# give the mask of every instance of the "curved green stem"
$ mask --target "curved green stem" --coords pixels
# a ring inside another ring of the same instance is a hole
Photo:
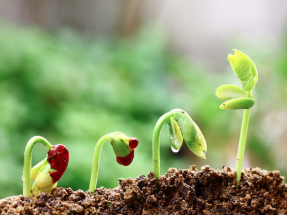
[[[92,170],[90,182],[89,188],[90,194],[95,191],[96,187],[98,174],[99,164],[99,159],[101,151],[102,146],[106,141],[112,139],[111,134],[107,134],[100,138],[95,147],[94,155],[93,159]]]
[[[153,143],[152,141],[153,146],[152,150],[153,154],[153,172],[155,176],[155,177],[159,178],[160,174],[160,156],[159,149],[160,135],[160,131],[164,122],[169,118],[173,116],[173,114],[172,112],[168,112],[160,117],[155,126],[153,134]]]
[[[250,111],[250,109],[245,109],[244,112],[243,119],[242,123],[240,136],[238,150],[236,166],[235,171],[236,171],[237,179],[237,183],[239,183],[240,182],[242,166],[243,162],[244,155],[246,142],[248,127]],[[250,90],[248,93],[248,98],[252,98],[252,94]]]
[[[44,146],[49,150],[53,147],[44,137],[38,136],[33,136],[28,142],[25,149],[24,158],[24,162],[23,179],[22,177],[23,183],[23,195],[26,196],[31,196],[31,172],[32,154],[32,150],[35,144],[38,143],[42,144]]]

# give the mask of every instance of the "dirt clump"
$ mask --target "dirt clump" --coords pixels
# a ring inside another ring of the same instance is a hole
[[[193,165],[187,170],[177,170],[171,167],[166,174],[162,176],[157,180],[151,171],[146,178],[143,174],[135,179],[119,179],[119,186],[113,189],[98,188],[92,195],[81,190],[74,191],[70,188],[54,188],[50,195],[42,193],[35,197],[14,196],[0,200],[0,214],[287,214],[287,186],[284,182],[284,177],[280,176],[279,170],[270,172],[256,168],[249,168],[242,171],[241,182],[237,187],[235,173],[230,167],[225,167],[221,170],[210,169],[209,166],[203,166],[199,172]]]

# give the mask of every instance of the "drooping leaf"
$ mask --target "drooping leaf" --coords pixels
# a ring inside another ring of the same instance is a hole
[[[124,133],[118,132],[113,132],[108,135],[112,138],[111,139],[110,142],[113,148],[113,150],[116,156],[116,161],[120,164],[124,166],[126,166],[130,165],[133,160],[134,156],[134,150],[138,145],[138,140],[135,138],[126,136]]]
[[[174,113],[173,116],[179,126],[180,129],[184,140],[186,141],[184,142],[189,142],[191,143],[195,141],[197,135],[197,131],[195,125],[195,124],[189,115],[184,111],[180,109],[175,109],[171,111]]]
[[[118,132],[112,132],[111,134],[110,132],[111,140],[111,144],[113,148],[113,150],[116,156],[121,157],[125,157],[129,155],[132,150],[131,150],[129,146],[129,142],[130,140],[128,136],[127,137],[124,133]]]
[[[232,99],[227,101],[220,105],[220,108],[223,109],[233,110],[242,109],[249,109],[255,104],[255,100],[250,98],[239,98],[235,99]]]
[[[174,112],[173,116],[176,122],[177,122],[182,133],[183,138],[186,143],[193,153],[199,157],[205,159],[205,154],[207,150],[207,146],[204,138],[199,128],[198,127],[188,114],[184,111],[180,109],[176,109],[172,111]]]
[[[51,172],[57,171],[52,169],[49,163],[45,166],[45,167],[37,176],[34,181],[35,181],[32,187],[31,191],[32,195],[37,196],[40,192],[44,192],[48,194],[52,191],[52,189],[56,187],[58,182],[54,182],[51,176],[50,177]]]
[[[167,120],[168,132],[169,139],[174,150],[175,148],[176,152],[178,150],[181,148],[183,141],[183,136],[182,136],[180,128],[178,124],[173,117],[172,117]]]
[[[254,87],[256,83],[258,78],[257,71],[256,67],[252,60],[245,54],[242,52],[235,49],[234,48],[235,53],[234,55],[230,54],[228,55],[228,59],[231,65],[233,70],[241,82],[242,84],[242,89],[247,91],[251,91]]]
[[[51,166],[50,165],[49,163],[43,170],[43,171],[40,172],[35,179],[35,184],[36,182],[37,187],[41,188],[45,188],[52,187],[55,183],[50,175],[50,173],[52,170]]]
[[[216,95],[219,99],[226,100],[237,98],[247,98],[248,96],[248,92],[244,90],[237,86],[231,85],[226,84],[219,87],[216,91]]]
[[[206,159],[206,157],[207,145],[204,137],[201,131],[197,125],[196,126],[197,132],[198,134],[194,143],[190,144],[191,143],[187,143],[188,146],[192,152],[196,155],[201,158]]]
[[[38,174],[44,170],[49,163],[47,160],[47,158],[44,159],[34,166],[31,170],[31,180],[35,181],[36,178]]]

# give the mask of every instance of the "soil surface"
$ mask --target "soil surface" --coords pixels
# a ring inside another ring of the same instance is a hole
[[[270,172],[256,168],[251,168],[243,170],[241,182],[237,188],[235,173],[231,168],[225,167],[221,170],[214,170],[207,166],[202,167],[200,172],[193,165],[187,170],[177,170],[173,168],[169,169],[167,173],[160,177],[159,181],[155,178],[152,172],[146,176],[142,175],[135,179],[119,179],[119,186],[113,189],[98,188],[92,195],[81,190],[74,191],[70,188],[65,189],[61,188],[54,188],[51,194],[40,193],[37,197],[23,197],[22,195],[10,197],[0,200],[0,213],[3,214],[287,214],[287,186],[284,182],[284,177],[281,177],[279,171],[274,171]]]

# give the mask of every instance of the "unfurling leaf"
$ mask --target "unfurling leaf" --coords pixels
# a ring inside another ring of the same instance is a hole
[[[172,147],[175,151],[177,151],[181,148],[183,141],[183,139],[180,128],[178,124],[173,117],[171,117],[167,120],[168,130],[168,134]]]
[[[228,59],[231,65],[233,70],[241,82],[242,84],[242,89],[247,91],[251,91],[254,87],[256,83],[258,78],[257,71],[256,67],[252,60],[245,54],[235,49],[234,48],[235,53],[234,55],[230,54],[228,55]]]
[[[233,110],[242,109],[249,109],[255,104],[255,100],[250,98],[239,98],[235,99],[232,99],[227,101],[220,105],[220,108],[223,109]]]
[[[31,180],[35,181],[36,178],[38,174],[44,170],[49,163],[47,160],[47,158],[44,159],[33,167],[31,170]]]
[[[216,95],[219,99],[226,100],[237,98],[247,98],[248,96],[248,92],[244,90],[237,86],[231,85],[226,84],[219,87],[216,91]]]
[[[173,117],[177,123],[180,129],[183,138],[186,143],[192,152],[199,157],[205,159],[205,155],[207,150],[207,147],[206,142],[199,128],[198,127],[188,114],[184,111],[180,109],[174,109],[173,111],[172,109],[173,115]]]
[[[159,178],[160,174],[160,152],[159,154],[160,131],[165,121],[167,121],[169,137],[171,144],[171,148],[173,152],[178,152],[182,144],[183,140],[184,140],[193,153],[201,158],[205,159],[205,155],[207,150],[207,146],[204,138],[201,132],[198,127],[191,118],[186,112],[180,109],[173,109],[160,117],[157,122],[154,129],[153,136],[153,148],[152,146],[153,152],[153,171],[156,178]]]
[[[126,136],[124,133],[118,132],[112,132],[101,137],[98,141],[95,148],[93,161],[92,168],[89,190],[90,194],[95,191],[97,183],[98,174],[99,166],[99,161],[102,145],[109,140],[113,148],[113,150],[116,156],[116,161],[121,165],[126,166],[130,165],[133,160],[134,156],[134,150],[138,145],[138,140],[135,138]]]
[[[31,179],[35,182],[33,185],[32,190],[32,194],[36,196],[37,194],[41,192],[50,193],[53,188],[56,187],[58,180],[61,178],[65,171],[68,165],[69,159],[69,153],[67,149],[64,145],[58,144],[59,145],[55,145],[49,150],[48,155],[45,159],[40,162],[31,169]]]
[[[138,145],[138,140],[135,138],[129,137],[124,134],[120,132],[112,132],[114,133],[110,133],[111,141],[110,141],[113,148],[114,152],[116,156],[116,161],[120,164],[126,166],[130,165],[133,160],[134,156],[134,150]]]
[[[192,152],[196,155],[201,158],[206,159],[205,155],[206,155],[207,146],[206,143],[205,139],[201,131],[197,125],[196,124],[197,134],[198,134],[194,143],[192,144],[187,143],[188,146]]]
[[[234,110],[241,109],[245,109],[244,112],[239,142],[237,158],[236,167],[236,179],[238,183],[240,183],[242,166],[243,162],[244,152],[246,141],[248,126],[250,112],[250,108],[254,106],[255,102],[253,98],[252,91],[258,79],[258,76],[256,67],[252,60],[246,55],[239,51],[234,49],[235,53],[234,55],[230,54],[228,55],[228,59],[231,65],[234,72],[237,76],[242,84],[241,88],[236,86],[230,85],[223,85],[219,87],[216,91],[216,96],[221,99],[228,100],[219,106],[222,109]]]

